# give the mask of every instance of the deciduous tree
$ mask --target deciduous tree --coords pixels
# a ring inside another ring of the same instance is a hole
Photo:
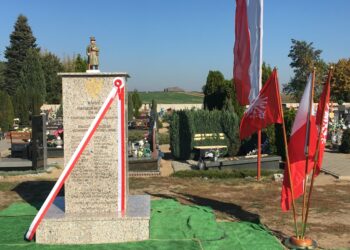
[[[318,84],[323,83],[323,79],[325,75],[327,69],[327,65],[321,58],[322,50],[316,49],[313,47],[313,43],[308,43],[305,41],[299,41],[292,38],[292,43],[288,57],[290,57],[292,61],[290,65],[293,69],[294,75],[288,84],[284,86],[284,90],[287,94],[291,94],[295,99],[300,100],[305,88],[308,76],[313,70],[316,66],[316,79],[315,83]],[[321,86],[316,86],[316,97],[318,92],[320,92]]]
[[[350,102],[350,59],[340,59],[335,65],[333,74],[331,92],[331,97],[333,101],[340,102]]]

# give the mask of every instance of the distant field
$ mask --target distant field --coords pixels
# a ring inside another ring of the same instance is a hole
[[[151,103],[153,98],[154,99],[158,102],[156,103],[171,104],[177,103],[180,104],[202,103],[203,103],[203,94],[196,92],[139,92],[142,103]]]

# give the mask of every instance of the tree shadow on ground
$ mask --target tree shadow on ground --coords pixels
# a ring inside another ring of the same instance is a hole
[[[55,184],[55,181],[27,181],[19,184],[14,188],[11,190],[14,191],[25,201],[36,208],[39,209],[49,194]],[[64,196],[64,186],[60,191],[57,196]]]
[[[224,213],[241,221],[245,221],[255,223],[260,223],[260,217],[259,215],[245,210],[240,206],[233,203],[229,203],[213,199],[198,196],[186,193],[180,193],[174,192],[173,191],[174,195],[147,193],[155,197],[175,199],[181,199],[200,206],[205,206],[209,207],[218,212]]]

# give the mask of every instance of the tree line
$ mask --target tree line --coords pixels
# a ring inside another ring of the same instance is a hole
[[[11,128],[14,117],[19,117],[22,125],[28,125],[30,116],[40,114],[40,108],[44,103],[55,104],[60,104],[62,98],[61,81],[61,77],[56,74],[59,72],[85,72],[87,65],[87,59],[79,54],[61,59],[58,56],[51,52],[43,50],[37,45],[36,39],[28,22],[28,19],[23,15],[19,15],[14,25],[13,31],[10,35],[10,44],[6,47],[4,55],[7,61],[0,62],[0,128],[5,131]]]
[[[321,57],[322,51],[314,47],[312,42],[301,41],[292,39],[290,50],[288,56],[291,60],[290,66],[293,70],[294,74],[290,81],[282,85],[284,94],[286,94],[292,102],[299,102],[306,86],[307,76],[316,68],[315,102],[317,102],[323,88],[323,85],[327,76],[328,69],[332,66],[334,67],[333,78],[331,84],[331,100],[337,103],[350,102],[350,58],[343,58],[338,60],[338,62],[330,62],[326,63]],[[208,73],[206,82],[202,89],[204,94],[203,107],[210,111],[219,110],[235,112],[241,118],[244,111],[244,107],[240,106],[237,100],[235,88],[232,79],[225,79],[223,75],[220,71],[211,71]],[[282,131],[279,125],[271,125],[263,131],[263,142],[267,137],[269,141],[267,151],[273,152],[284,156],[284,152],[277,152],[284,148],[280,140]],[[295,116],[295,110],[284,110],[287,129],[289,133]],[[262,70],[262,83],[264,84],[272,72],[272,67],[263,61]],[[242,144],[241,150],[246,145],[247,150],[253,149],[256,142],[256,135],[253,135],[252,137],[241,142]]]

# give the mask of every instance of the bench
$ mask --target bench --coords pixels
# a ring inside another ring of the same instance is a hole
[[[200,141],[208,139],[216,139],[218,136],[218,139],[223,140],[225,140],[225,134],[223,133],[205,133],[203,134],[195,134],[194,137],[194,141]]]
[[[31,133],[29,132],[22,132],[16,131],[12,131],[8,133],[9,139],[10,137],[11,147],[11,157],[17,157],[24,158],[28,158],[29,155],[28,148],[31,137]]]
[[[211,151],[222,150],[227,150],[227,146],[225,145],[207,145],[203,146],[194,146],[193,148],[199,152],[198,158],[201,159],[202,159],[206,158],[206,154]],[[197,142],[203,141],[206,140],[216,140],[223,141],[224,143],[225,138],[225,134],[223,133],[204,133],[202,134],[195,134],[194,137],[194,141]]]

